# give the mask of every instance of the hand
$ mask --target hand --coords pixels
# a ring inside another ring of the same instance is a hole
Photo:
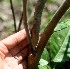
[[[27,65],[27,61],[28,51],[28,44],[26,36],[26,34],[25,30],[23,30],[13,35],[9,36],[9,37],[4,39],[0,41],[0,69],[26,69]]]

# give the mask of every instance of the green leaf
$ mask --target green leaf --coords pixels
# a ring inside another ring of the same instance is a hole
[[[46,49],[45,47],[44,50],[42,54],[41,58],[48,61],[49,57],[48,55],[49,55],[47,50]]]
[[[65,61],[68,61],[70,57],[70,19],[66,20],[58,24],[57,27],[55,28],[54,33],[52,35],[49,41],[49,44],[50,44],[49,46],[50,46],[50,50],[49,51],[48,50],[46,50],[46,47],[43,52],[39,63],[40,63],[40,65],[38,65],[38,67],[39,69],[51,69],[52,68],[52,69],[56,69],[57,66],[59,66],[61,64],[62,67],[62,63],[64,63]],[[51,61],[49,61],[49,58]],[[53,61],[52,63],[51,61]],[[52,57],[50,58],[50,57]],[[50,56],[49,56],[50,55]],[[50,65],[49,65],[50,64]],[[58,69],[58,68],[57,68]]]
[[[69,59],[70,55],[69,53],[70,51],[69,52],[70,46],[68,46],[69,42],[70,39],[68,39],[70,34],[69,35],[70,31],[69,28],[70,30],[70,20],[64,20],[66,21],[59,23],[61,24],[58,24],[54,31],[57,31],[55,32],[54,32],[50,40],[51,52],[51,56],[53,61],[56,62],[67,61]],[[62,28],[63,28],[63,29],[62,30]],[[68,49],[68,50],[67,51],[67,49]],[[67,55],[67,56],[66,57],[66,55]]]
[[[42,59],[40,59],[39,64],[42,66],[44,66],[48,64],[48,62],[46,60]]]
[[[57,54],[53,60],[55,62],[59,62],[63,61],[64,62],[69,60],[70,56],[70,29],[66,37],[65,38],[64,42],[63,42],[62,46]]]
[[[49,65],[48,67],[48,61],[45,60],[41,58],[39,62],[38,68],[36,69],[51,69]]]
[[[43,65],[38,65],[38,68],[41,69],[51,69],[50,66],[46,65],[42,66]]]
[[[70,19],[68,19],[58,24],[54,31],[62,30],[63,29],[70,26]]]

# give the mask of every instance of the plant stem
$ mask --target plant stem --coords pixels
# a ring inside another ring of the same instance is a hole
[[[32,29],[31,32],[31,36],[32,40],[33,50],[35,54],[32,53],[29,54],[29,59],[28,57],[29,62],[28,60],[29,64],[29,69],[34,69],[34,67],[37,63],[34,65],[31,63],[35,61],[32,61],[32,59],[36,59],[34,57],[36,53],[35,52],[37,51],[35,50],[38,43],[39,37],[39,33],[41,21],[41,18],[44,7],[47,0],[38,0],[35,8],[34,18],[33,23],[34,24]]]
[[[54,30],[54,29],[61,18],[67,10],[68,9],[70,5],[68,1],[67,0],[65,1],[64,2],[59,8],[56,12],[54,16],[46,28],[41,38],[39,43],[38,48],[39,53],[43,53],[42,52],[45,46],[48,41]],[[40,48],[40,49],[39,50],[39,48]]]
[[[14,23],[15,32],[17,32],[16,25],[16,21],[15,16],[14,9],[13,5],[12,0],[10,0],[11,8],[13,17]]]
[[[33,48],[34,50],[36,46],[37,46],[39,38],[39,34],[41,21],[41,18],[44,7],[47,0],[38,0],[38,1],[35,8],[34,18],[33,23],[34,23],[31,33],[32,42],[33,46]]]
[[[21,16],[18,27],[18,32],[20,30],[22,22],[23,16],[23,11],[21,15]]]
[[[43,53],[44,48],[46,45],[46,44],[48,41],[54,30],[54,29],[61,18],[67,10],[68,9],[70,5],[68,1],[67,0],[65,1],[64,2],[59,8],[50,22],[43,33],[38,45],[37,52],[35,56],[31,55],[33,54],[30,55],[31,59],[31,60],[30,64],[31,62],[30,67],[31,65],[30,69],[35,69],[35,66],[36,68],[41,57],[42,51]]]
[[[32,46],[31,37],[30,38],[30,33],[28,29],[27,20],[27,13],[26,12],[27,0],[23,0],[23,23],[27,34],[27,38],[30,45]]]

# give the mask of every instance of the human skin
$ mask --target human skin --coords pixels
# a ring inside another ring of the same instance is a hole
[[[14,34],[0,41],[0,69],[26,69],[27,65],[27,61],[28,51],[28,42],[26,37],[26,33],[25,30],[21,30],[21,31]],[[18,57],[18,59],[13,57],[16,56]]]

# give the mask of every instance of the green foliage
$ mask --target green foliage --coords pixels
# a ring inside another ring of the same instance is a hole
[[[49,54],[47,50],[45,49],[47,48],[45,48],[42,54],[41,58],[48,61],[49,59],[49,55],[48,57]]]
[[[54,32],[51,37],[49,41],[50,43],[50,54],[48,50],[48,49],[45,48],[42,54],[38,67],[40,69],[65,69],[64,65],[65,67],[68,61],[69,63],[70,57],[70,20],[68,20],[70,19],[66,20],[62,22],[59,23],[55,29]],[[49,60],[50,57],[50,62]],[[68,69],[70,69],[69,67]]]
[[[70,8],[66,11],[70,12]]]
[[[47,65],[43,65],[45,66],[39,65],[39,67],[38,65],[39,69],[52,69]]]

